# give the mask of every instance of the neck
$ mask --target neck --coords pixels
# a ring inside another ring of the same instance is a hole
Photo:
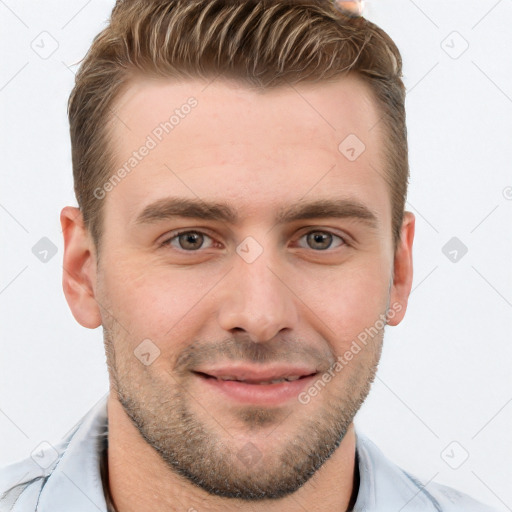
[[[210,495],[205,491],[189,482],[167,466],[160,456],[142,437],[125,413],[121,405],[111,392],[108,402],[108,420],[109,424],[108,445],[108,488],[116,512],[135,512],[141,510],[150,510],[154,512],[195,511],[206,510],[213,512],[249,511],[254,512],[296,512],[305,510],[312,512],[329,510],[346,511],[351,510],[356,500],[359,486],[359,474],[356,457],[354,428],[352,423],[339,447],[306,484],[294,493],[278,500],[264,500],[252,502]]]

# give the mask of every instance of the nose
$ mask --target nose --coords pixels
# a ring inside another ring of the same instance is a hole
[[[255,261],[248,263],[236,255],[234,267],[229,273],[222,287],[218,312],[218,321],[221,328],[231,333],[242,330],[253,342],[263,342],[273,339],[282,329],[295,329],[298,321],[297,299],[290,287],[289,279],[274,260],[266,257],[265,252]]]

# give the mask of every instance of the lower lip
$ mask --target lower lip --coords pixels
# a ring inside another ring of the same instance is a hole
[[[212,389],[223,394],[228,397],[239,402],[266,405],[278,405],[293,399],[297,399],[300,392],[316,378],[316,374],[298,379],[294,381],[285,381],[280,383],[268,384],[253,384],[236,381],[223,381],[216,378],[208,377],[200,374],[196,374],[204,383]]]

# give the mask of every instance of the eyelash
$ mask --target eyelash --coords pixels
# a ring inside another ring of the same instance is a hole
[[[159,244],[163,247],[171,246],[172,241],[179,238],[182,234],[193,233],[200,234],[209,238],[213,241],[213,237],[212,237],[206,233],[199,230],[189,229],[178,231],[172,233],[170,237]],[[334,248],[335,249],[342,246],[349,246],[349,244],[345,238],[332,232],[327,230],[317,229],[313,229],[306,232],[299,237],[299,240],[311,233],[321,233],[328,234],[340,239],[342,243]],[[202,248],[195,250],[188,250],[180,248],[175,248],[182,252],[193,253],[200,252]],[[316,252],[332,252],[333,248],[329,247],[329,248],[322,250],[318,250],[310,249]]]

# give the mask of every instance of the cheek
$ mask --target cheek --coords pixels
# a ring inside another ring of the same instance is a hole
[[[200,325],[201,300],[210,287],[206,279],[198,279],[192,269],[172,272],[169,268],[164,272],[159,268],[144,269],[143,265],[127,261],[118,261],[115,265],[107,266],[110,270],[101,276],[107,296],[105,301],[109,306],[109,311],[124,327],[123,332],[135,345],[147,337],[163,349],[165,340],[172,338],[178,340],[184,337],[189,338],[192,334],[189,330]]]
[[[390,272],[385,272],[380,265],[362,263],[330,270],[329,273],[312,275],[303,274],[295,281],[299,290],[297,294],[307,307],[303,310],[310,320],[327,339],[335,340],[333,344],[337,351],[342,350],[367,328],[372,327],[385,311],[388,303]],[[315,316],[308,313],[307,309],[315,313]]]

